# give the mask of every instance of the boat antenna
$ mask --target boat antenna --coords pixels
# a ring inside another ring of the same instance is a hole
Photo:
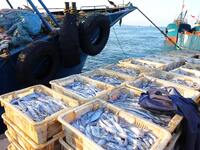
[[[165,32],[164,34],[164,31],[159,28],[150,18],[146,15],[138,8],[137,9],[146,19],[150,21],[152,25],[158,29],[161,33],[162,34],[174,45],[179,49],[181,50],[180,46],[177,45]]]

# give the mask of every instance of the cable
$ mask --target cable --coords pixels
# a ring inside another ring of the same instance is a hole
[[[126,58],[128,58],[127,54],[125,53],[124,49],[123,49],[118,37],[114,27],[113,25],[113,30],[116,38],[117,40],[117,44],[118,42],[119,47]]]
[[[181,47],[176,44],[172,39],[168,37],[168,35],[163,32],[153,21],[149,18],[138,8],[136,9],[148,20],[153,24],[153,26],[157,28],[161,33],[162,34],[173,44],[179,49],[181,50]]]

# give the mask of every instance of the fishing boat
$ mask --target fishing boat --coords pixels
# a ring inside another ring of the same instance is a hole
[[[181,48],[185,49],[200,50],[200,26],[199,22],[200,22],[198,19],[196,22],[197,23],[195,23],[193,28],[188,32],[179,33],[178,35],[177,46],[178,44]]]
[[[47,85],[50,80],[80,73],[88,56],[94,56],[100,53],[104,48],[109,37],[110,28],[128,14],[137,9],[130,3],[123,5],[119,5],[111,8],[107,6],[83,6],[78,10],[76,7],[76,3],[72,3],[72,7],[67,1],[65,4],[65,9],[61,10],[53,9],[48,9],[46,5],[40,0],[37,1],[42,5],[42,9],[38,9],[31,0],[27,0],[29,7],[26,7],[40,19],[42,23],[42,31],[38,34],[32,37],[32,42],[9,47],[1,50],[0,57],[0,94],[2,94],[19,89],[35,84],[43,84]],[[24,11],[21,8],[15,9],[10,0],[5,0],[10,7],[9,12],[16,11]],[[3,110],[0,106],[0,114],[4,113]],[[0,124],[2,125],[2,120],[0,120]],[[6,18],[0,18],[1,20]]]
[[[176,44],[176,47],[183,49],[189,49],[196,50],[200,50],[200,30],[199,17],[193,27],[188,23],[186,17],[187,13],[187,9],[185,12],[184,9],[184,1],[183,3],[182,10],[179,16],[174,22],[169,24],[166,29],[166,40],[169,44],[170,43]]]
[[[168,25],[166,29],[167,38],[166,39],[167,42],[170,42],[170,38],[175,44],[178,40],[179,33],[182,33],[186,31],[189,32],[191,29],[191,25],[187,23],[186,14],[187,16],[187,10],[184,10],[185,5],[184,2],[183,0],[183,2],[182,9],[180,14],[179,14],[178,18],[173,21],[172,23],[168,24]]]

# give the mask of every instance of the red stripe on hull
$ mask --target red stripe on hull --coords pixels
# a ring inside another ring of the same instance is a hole
[[[175,44],[177,41],[177,37],[169,37]],[[167,38],[164,39],[170,44],[172,44],[172,42]]]

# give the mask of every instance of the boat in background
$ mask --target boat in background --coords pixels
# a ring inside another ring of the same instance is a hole
[[[181,47],[183,49],[199,50],[200,50],[200,20],[197,20],[196,23],[195,23],[193,28],[189,31],[185,31],[181,33],[178,33],[177,45]]]
[[[198,16],[198,18],[196,21],[196,22],[193,27],[188,23],[186,18],[187,14],[187,10],[184,10],[185,5],[183,0],[183,2],[182,9],[180,14],[176,20],[174,20],[174,22],[169,24],[166,29],[166,36],[167,34],[166,41],[169,43],[175,42],[172,44],[176,43],[177,47],[183,49],[189,49],[196,50],[200,50],[200,20]]]
[[[169,42],[170,42],[169,37],[175,44],[178,40],[178,34],[181,33],[185,32],[185,31],[189,32],[191,29],[191,25],[187,23],[186,14],[187,16],[187,10],[184,10],[185,5],[184,2],[183,0],[183,2],[182,9],[180,14],[177,19],[174,20],[174,22],[169,24],[166,29],[166,33],[169,38],[166,38],[166,41]]]

